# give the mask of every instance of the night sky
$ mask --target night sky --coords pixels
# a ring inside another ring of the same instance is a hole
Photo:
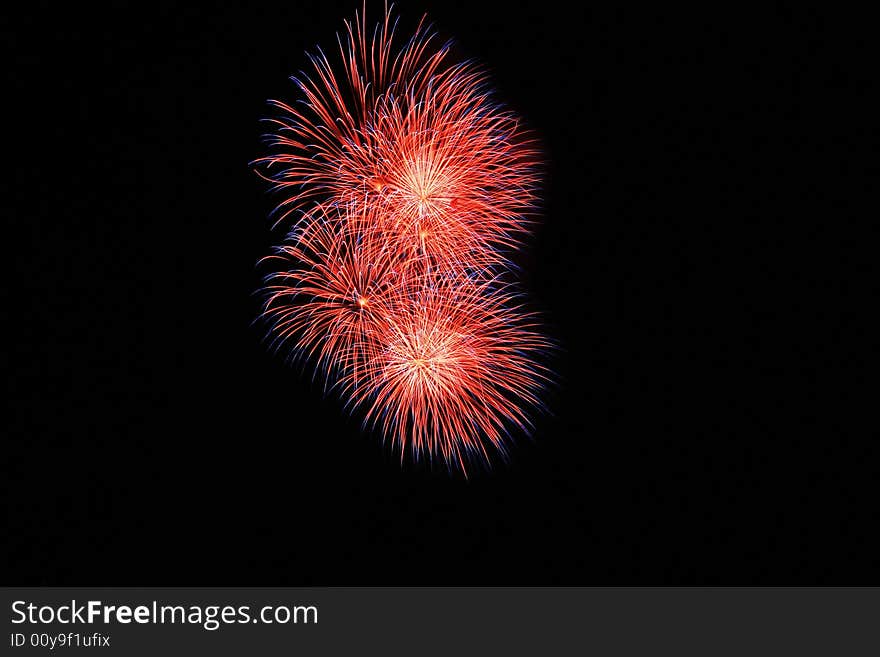
[[[259,324],[260,259],[285,237],[267,217],[278,200],[248,164],[263,154],[269,97],[294,102],[297,91],[288,77],[308,65],[304,51],[330,47],[358,2],[227,3],[204,10],[156,1],[125,10],[30,5],[10,23],[8,101],[19,114],[5,127],[12,148],[5,256],[12,266],[4,446],[10,516],[8,585],[752,584],[855,583],[877,557],[863,500],[874,494],[867,472],[878,457],[876,444],[820,419],[830,401],[817,367],[829,356],[797,330],[822,312],[807,301],[830,286],[791,241],[808,219],[812,198],[797,195],[797,164],[806,148],[798,133],[823,89],[849,85],[846,73],[822,63],[834,25],[822,17],[721,14],[708,6],[699,13],[589,9],[577,3],[405,1],[398,6],[405,31],[426,11],[441,36],[456,40],[455,57],[474,58],[490,70],[499,96],[539,138],[546,160],[541,220],[519,263],[527,292],[559,348],[551,361],[558,376],[531,438],[519,437],[507,463],[468,478],[405,461],[300,370],[270,352]],[[810,286],[811,294],[791,293],[792,284]]]

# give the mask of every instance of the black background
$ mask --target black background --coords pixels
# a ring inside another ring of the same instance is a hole
[[[830,191],[802,184],[811,122],[822,121],[820,100],[855,83],[829,56],[838,21],[822,15],[588,9],[574,4],[404,1],[402,26],[411,28],[425,10],[442,36],[457,40],[456,55],[474,57],[491,69],[501,98],[540,136],[548,159],[544,217],[524,261],[526,284],[560,348],[554,365],[561,383],[547,394],[548,414],[539,418],[535,437],[515,445],[510,463],[466,479],[400,461],[302,374],[267,351],[258,325],[258,259],[283,237],[266,218],[277,200],[247,164],[266,152],[261,140],[268,98],[296,99],[289,76],[307,65],[304,51],[332,45],[357,2],[230,3],[197,9],[182,3],[147,3],[123,9],[30,5],[8,23],[8,103],[21,113],[6,125],[10,156],[6,249],[16,298],[8,304],[7,428],[4,443],[9,520],[5,579],[18,584],[505,584],[856,583],[877,572],[869,513],[877,443],[823,419],[834,402],[824,370],[839,332],[808,340],[803,327],[829,318],[811,299],[840,291],[796,243],[831,239],[810,212]]]

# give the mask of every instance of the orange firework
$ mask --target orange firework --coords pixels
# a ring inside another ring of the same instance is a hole
[[[312,58],[314,73],[296,80],[304,98],[296,107],[275,101],[284,115],[274,121],[273,154],[257,160],[277,189],[287,194],[278,207],[278,222],[293,220],[288,240],[269,259],[277,268],[267,279],[264,314],[277,341],[291,342],[295,353],[312,362],[350,406],[363,409],[367,423],[380,429],[395,447],[417,459],[437,457],[463,471],[472,460],[487,460],[491,451],[505,453],[505,440],[511,430],[530,431],[529,412],[540,405],[539,392],[549,376],[539,357],[549,344],[510,286],[498,281],[507,267],[507,255],[527,233],[535,200],[537,153],[515,116],[492,102],[485,75],[471,63],[448,63],[448,46],[438,47],[423,21],[400,49],[388,11],[371,36],[362,17],[348,24],[338,69],[323,53]]]

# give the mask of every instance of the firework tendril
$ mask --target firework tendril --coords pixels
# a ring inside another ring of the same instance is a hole
[[[274,225],[285,224],[288,239],[265,259],[273,268],[266,280],[263,312],[275,345],[290,345],[292,354],[311,364],[323,380],[400,451],[418,459],[437,460],[464,472],[474,463],[489,463],[492,452],[503,455],[514,432],[531,433],[530,414],[541,407],[541,393],[551,376],[543,361],[551,343],[515,288],[510,258],[530,232],[537,201],[539,153],[515,115],[494,101],[485,72],[471,62],[451,62],[450,43],[440,44],[423,18],[410,38],[398,39],[396,22],[387,6],[383,20],[369,30],[361,11],[338,38],[338,62],[320,52],[310,57],[312,69],[293,78],[301,95],[294,105],[270,100],[277,113],[268,139],[270,154],[256,161],[258,171],[283,198],[274,212]]]

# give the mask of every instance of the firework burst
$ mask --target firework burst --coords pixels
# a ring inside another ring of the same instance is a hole
[[[422,287],[392,312],[382,317],[382,343],[367,364],[365,387],[350,386],[353,402],[366,408],[366,420],[379,428],[402,453],[409,449],[415,458],[437,456],[464,469],[469,462],[488,459],[490,449],[505,453],[504,441],[511,429],[530,430],[528,410],[540,406],[539,392],[548,375],[538,355],[549,343],[536,329],[534,317],[514,305],[515,295],[502,286],[496,287],[491,282],[455,281]]]
[[[550,375],[540,360],[549,345],[532,315],[523,310],[511,285],[498,280],[509,269],[508,258],[528,233],[538,185],[536,149],[514,115],[493,102],[484,72],[471,63],[450,63],[449,45],[440,45],[422,20],[412,37],[398,44],[395,25],[389,11],[371,34],[363,17],[356,17],[340,40],[338,65],[321,52],[311,58],[313,70],[294,79],[302,95],[299,104],[273,103],[280,112],[269,139],[271,154],[257,161],[262,174],[284,196],[276,211],[276,223],[290,224],[288,239],[268,259],[275,271],[266,278],[264,315],[278,344],[291,344],[294,353],[311,362],[350,407],[362,409],[367,424],[378,428],[403,455],[440,460],[463,470],[474,460],[487,460],[492,451],[504,454],[510,431],[530,431],[529,413],[540,406],[540,392]]]
[[[309,212],[313,201],[346,203],[353,200],[376,207],[394,222],[402,240],[424,245],[428,253],[445,256],[453,244],[466,261],[498,260],[504,252],[491,246],[515,247],[529,225],[528,217],[536,201],[536,153],[530,138],[513,115],[492,102],[484,72],[471,63],[449,64],[447,45],[434,49],[435,37],[423,23],[399,51],[395,49],[395,31],[388,14],[370,38],[363,17],[347,25],[347,40],[340,40],[339,75],[324,53],[312,57],[313,73],[294,78],[304,97],[294,106],[274,100],[282,115],[273,120],[275,131],[270,140],[273,153],[257,161],[278,190],[287,192],[276,211],[280,223],[301,211]]]

